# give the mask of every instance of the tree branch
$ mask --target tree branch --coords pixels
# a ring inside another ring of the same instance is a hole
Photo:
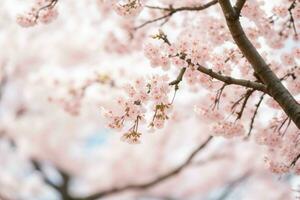
[[[294,32],[294,33],[297,39],[298,34],[297,33],[295,22],[292,11],[296,6],[296,2],[297,4],[296,0],[294,0],[288,9],[288,10],[290,17],[289,21],[291,24],[293,28]]]
[[[39,17],[41,11],[48,9],[51,9],[57,4],[58,0],[51,0],[48,4],[40,8],[36,11],[35,17],[35,21],[37,21]]]
[[[234,7],[235,11],[239,14],[237,15],[240,15],[240,13],[243,7],[246,2],[246,0],[237,0],[235,5]]]
[[[219,73],[215,72],[211,69],[209,69],[199,64],[197,64],[197,70],[205,74],[209,75],[209,76],[225,83],[228,85],[237,85],[242,86],[248,88],[250,88],[267,93],[267,89],[265,85],[257,82],[255,82],[248,80],[242,79],[238,79],[228,76],[223,75]]]
[[[252,117],[251,119],[250,126],[247,136],[248,137],[249,137],[252,131],[254,123],[254,121],[257,115],[258,111],[259,108],[262,102],[265,95],[265,93],[261,95],[259,100],[257,104],[254,106],[256,107]]]
[[[107,196],[115,194],[129,190],[135,190],[146,189],[158,184],[178,174],[188,166],[192,161],[195,156],[203,149],[208,145],[212,138],[212,136],[211,136],[203,142],[201,145],[194,150],[186,160],[186,161],[176,168],[168,172],[157,177],[150,181],[143,183],[131,184],[119,187],[112,188],[107,190],[101,191],[86,197],[76,198],[72,198],[75,200],[93,200]]]
[[[210,6],[214,5],[218,3],[218,0],[213,0],[203,5],[196,6],[192,7],[184,7],[174,8],[171,6],[167,8],[162,7],[150,6],[145,6],[150,9],[155,9],[165,11],[168,13],[160,17],[150,20],[147,21],[136,27],[135,26],[135,30],[139,29],[149,24],[165,19],[170,17],[176,13],[178,12],[185,11],[200,11],[210,7]]]
[[[1,71],[0,80],[0,101],[1,101],[3,94],[5,86],[6,85],[8,80],[7,75],[5,71],[5,64],[2,64],[0,67],[0,73]]]
[[[237,186],[250,177],[250,176],[252,172],[250,171],[245,172],[242,176],[241,176],[234,180],[230,181],[226,188],[226,189],[221,195],[221,196],[216,199],[218,200],[224,200],[228,198],[231,193],[235,190]]]
[[[300,106],[298,103],[290,93],[284,86],[279,79],[270,68],[266,63],[262,56],[258,52],[246,35],[239,21],[239,16],[235,9],[231,6],[230,0],[219,0],[219,3],[222,9],[224,15],[226,19],[227,25],[234,40],[238,47],[249,62],[252,66],[254,70],[259,77],[267,87],[268,94],[270,94],[280,105],[284,111],[292,120],[299,129],[300,127]]]
[[[41,173],[43,179],[46,184],[53,188],[57,190],[59,189],[59,187],[50,181],[44,173],[41,166],[39,162],[35,160],[31,160],[31,162],[33,165],[35,170]]]
[[[197,6],[189,7],[186,6],[177,8],[173,8],[172,6],[168,7],[162,7],[148,6],[144,6],[150,9],[156,9],[172,12],[189,11],[198,11],[208,8],[213,5],[217,4],[218,2],[218,0],[213,0],[205,4]]]
[[[35,169],[41,173],[44,181],[47,184],[51,187],[55,189],[60,195],[62,199],[63,200],[74,200],[69,193],[69,190],[68,190],[70,182],[71,177],[67,173],[62,170],[57,169],[60,174],[62,178],[62,180],[61,184],[57,185],[50,181],[44,173],[42,169],[41,165],[37,160],[33,160],[31,161]]]
[[[242,119],[241,118],[242,116],[245,108],[246,108],[247,103],[249,99],[255,90],[248,90],[243,97],[244,100],[240,110],[241,111],[237,112],[237,116],[236,120]]]
[[[218,89],[214,102],[212,109],[213,111],[216,107],[219,108],[219,104],[222,96],[222,94],[225,88],[228,84],[227,83],[223,83],[223,84],[220,89]]]
[[[186,69],[185,67],[181,69],[179,74],[178,74],[177,78],[169,83],[170,86],[177,85],[182,81],[184,73],[185,73]]]
[[[248,80],[241,79],[237,79],[229,76],[225,76],[220,73],[215,72],[211,69],[209,69],[197,63],[197,64],[192,63],[190,59],[186,59],[186,54],[184,53],[180,53],[176,55],[174,55],[185,61],[188,63],[188,66],[196,66],[198,71],[210,76],[211,77],[223,82],[227,85],[232,85],[230,84],[239,85],[247,88],[251,88],[254,90],[263,91],[261,92],[267,93],[267,87],[263,84],[261,83]],[[168,84],[171,85],[178,85],[179,82],[182,81],[183,76],[186,70],[186,68],[182,68],[176,80],[173,81]],[[152,37],[155,38],[161,39],[170,46],[171,44],[166,35],[162,32],[160,32],[160,33]]]

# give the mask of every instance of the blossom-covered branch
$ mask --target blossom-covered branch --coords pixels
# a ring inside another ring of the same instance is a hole
[[[30,27],[35,25],[39,22],[46,24],[50,23],[52,21],[57,17],[58,13],[57,9],[55,9],[55,5],[57,4],[58,0],[37,0],[35,5],[33,6],[32,7],[30,11],[17,17],[17,21],[19,24],[20,25],[24,27]]]
[[[176,53],[176,47],[172,46],[166,35],[160,30],[158,34],[152,37],[155,39],[160,39],[164,41],[168,46],[166,47],[170,50],[166,50],[172,54],[165,56],[169,56],[171,58],[177,57],[183,61],[184,62],[180,62],[177,60],[174,61],[175,65],[184,66],[180,71],[179,75],[178,76],[175,81],[170,82],[170,85],[175,85],[179,83],[182,79],[187,67],[194,67],[199,71],[213,78],[223,82],[227,84],[228,85],[237,85],[242,86],[247,88],[251,88],[262,92],[267,93],[267,86],[261,83],[248,80],[234,78],[230,76],[226,76],[219,72],[215,72],[211,69],[207,68],[202,65],[198,63],[193,63],[193,61],[186,53],[182,52],[177,52]],[[147,57],[151,59],[153,63],[158,64],[160,63],[155,63],[154,59],[159,60],[157,52],[156,53],[157,49],[153,46],[149,45],[146,53]],[[166,67],[167,70],[168,66],[168,65],[167,61],[163,61],[166,63],[161,63],[162,67]],[[175,51],[176,55],[172,55]],[[227,61],[226,59],[225,62]]]

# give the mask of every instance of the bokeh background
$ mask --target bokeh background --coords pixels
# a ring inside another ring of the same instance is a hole
[[[102,107],[113,107],[116,98],[123,94],[122,85],[139,76],[147,76],[152,73],[166,73],[157,69],[152,69],[141,51],[142,41],[150,38],[151,33],[157,32],[157,27],[141,31],[136,35],[139,39],[133,40],[126,30],[129,22],[116,15],[109,6],[98,0],[65,0],[58,3],[59,18],[46,25],[42,24],[31,28],[20,27],[16,22],[16,16],[29,8],[33,0],[1,0],[0,5],[0,132],[0,200],[52,200],[67,199],[59,189],[66,184],[68,195],[75,197],[84,197],[95,193],[129,185],[146,183],[181,166],[193,151],[209,137],[209,132],[204,122],[193,113],[194,105],[205,103],[199,100],[199,95],[205,97],[205,93],[192,93],[196,89],[182,86],[183,90],[176,97],[176,108],[163,130],[143,134],[142,143],[134,146],[120,140],[121,134],[106,128],[101,111]],[[263,149],[251,140],[214,138],[204,149],[198,152],[191,162],[178,173],[150,187],[130,189],[104,196],[103,199],[129,200],[222,200],[279,200],[294,199],[297,195],[299,179],[293,175],[279,176],[274,175],[265,168]],[[176,35],[175,27],[166,30]],[[168,75],[176,78],[175,72]]]

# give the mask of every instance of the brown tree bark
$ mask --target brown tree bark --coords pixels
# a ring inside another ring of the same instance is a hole
[[[300,105],[294,98],[281,82],[281,81],[274,73],[267,64],[263,58],[247,37],[241,25],[239,20],[240,10],[241,10],[240,6],[244,4],[245,0],[238,6],[233,7],[230,2],[230,0],[218,0],[226,19],[227,25],[234,40],[238,47],[249,62],[252,66],[255,72],[262,81],[267,87],[268,94],[272,96],[280,105],[284,111],[287,115],[296,125],[300,130]],[[236,3],[241,2],[240,0]]]

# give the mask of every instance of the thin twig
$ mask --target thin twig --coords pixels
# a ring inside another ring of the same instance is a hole
[[[247,171],[242,175],[236,179],[232,181],[230,181],[224,192],[221,194],[222,195],[215,200],[223,200],[227,199],[228,196],[229,198],[230,193],[231,195],[233,191],[234,191],[238,184],[240,184],[244,181],[249,178],[252,172],[250,171],[251,170]]]
[[[238,113],[237,111],[237,116],[236,120],[242,119],[241,118],[242,116],[245,108],[250,97],[253,93],[255,90],[251,89],[253,90],[249,90],[245,93],[244,98],[243,104],[242,104],[241,109]]]
[[[218,89],[214,102],[212,110],[214,110],[216,107],[219,108],[219,103],[222,96],[222,94],[224,90],[227,85],[225,82],[220,89]]]
[[[57,4],[58,0],[51,0],[48,4],[38,9],[35,15],[35,22],[38,20],[40,13],[42,10],[51,9]]]
[[[203,5],[191,7],[184,7],[174,8],[171,6],[167,8],[160,7],[154,6],[145,6],[150,9],[155,9],[162,10],[167,12],[168,13],[164,15],[154,19],[150,20],[149,20],[134,28],[136,30],[141,28],[149,24],[165,19],[170,17],[176,13],[183,11],[200,11],[210,7],[210,6],[214,5],[218,3],[218,0],[213,0]]]
[[[251,119],[250,126],[247,137],[249,137],[252,131],[255,119],[258,112],[258,110],[262,102],[265,95],[265,93],[261,95],[259,100],[257,104],[255,106],[256,108]]]

